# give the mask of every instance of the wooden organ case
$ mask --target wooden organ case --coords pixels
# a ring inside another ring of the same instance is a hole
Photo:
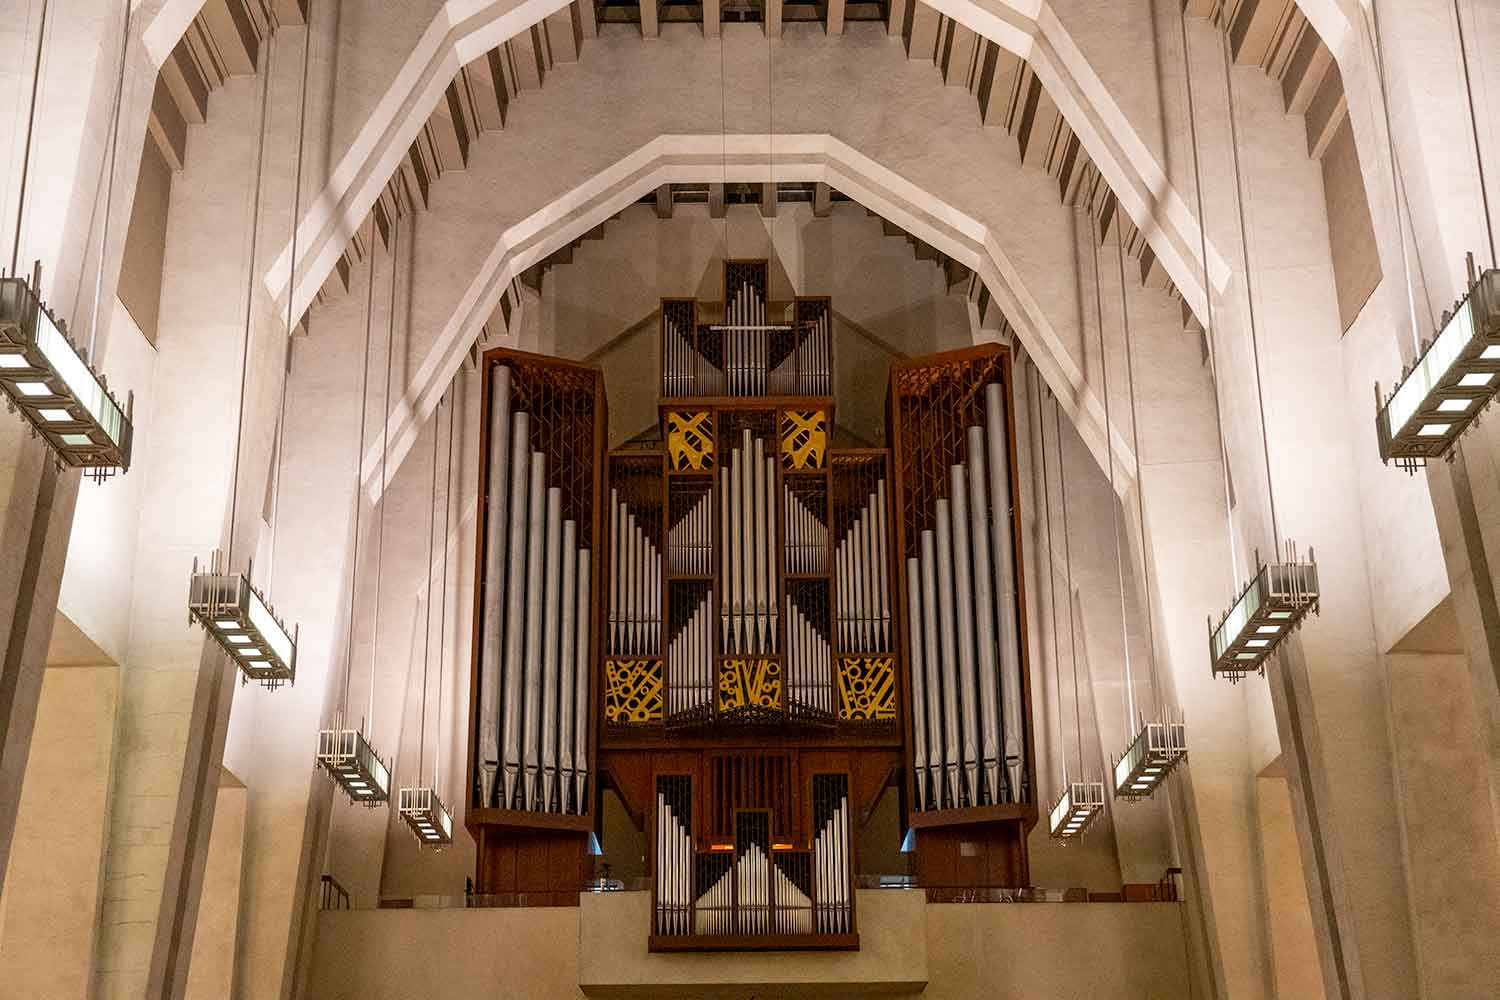
[[[523,902],[576,902],[604,787],[612,788],[645,836],[653,904],[648,946],[656,951],[858,948],[856,894],[860,829],[888,786],[899,790],[904,828],[915,831],[918,881],[934,890],[1027,885],[1025,836],[1036,820],[1021,586],[1009,351],[993,345],[893,365],[887,409],[889,449],[834,447],[833,308],[827,297],[770,301],[767,261],[727,260],[723,302],[661,301],[660,441],[605,452],[603,383],[595,369],[503,350],[485,355],[486,442],[508,432],[509,448],[483,448],[468,825],[479,846],[477,891]]]

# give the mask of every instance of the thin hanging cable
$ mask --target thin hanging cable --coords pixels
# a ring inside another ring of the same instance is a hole
[[[36,53],[33,70],[33,76],[23,150],[17,207],[17,216],[10,270],[12,275],[18,274],[19,251],[25,214],[27,188],[29,176],[30,159],[39,93],[42,80],[42,66],[49,0],[43,0],[41,8]],[[40,289],[33,289],[35,293],[40,297]]]
[[[451,523],[451,508],[453,496],[453,443],[455,423],[457,379],[449,387],[448,400],[449,411],[448,452],[445,477],[442,584],[439,623],[439,661],[436,691],[436,714],[434,732],[434,758],[433,791],[437,795],[440,781],[443,684],[445,662],[446,626],[446,600],[447,594],[449,534]]]
[[[1123,562],[1119,534],[1119,516],[1113,510],[1113,505],[1118,499],[1115,484],[1115,466],[1112,453],[1112,430],[1107,353],[1105,342],[1098,258],[1097,249],[1091,247],[1091,258],[1099,336],[1100,362],[1105,414],[1104,430],[1111,499],[1111,521],[1113,528],[1119,590],[1125,678],[1125,694],[1127,713],[1127,733],[1133,730],[1136,713],[1131,659],[1127,623],[1125,593],[1123,578]]]
[[[1184,7],[1180,20],[1191,147],[1195,187],[1196,205],[1200,234],[1200,256],[1202,264],[1206,330],[1205,337],[1209,350],[1216,419],[1216,430],[1220,454],[1226,518],[1226,536],[1230,557],[1230,592],[1240,585],[1238,551],[1234,539],[1230,469],[1224,432],[1224,423],[1219,390],[1220,377],[1213,310],[1213,290],[1210,277],[1200,157],[1196,125],[1196,114],[1187,25],[1187,11]]]
[[[1122,334],[1127,368],[1127,382],[1132,432],[1132,447],[1135,457],[1138,518],[1142,567],[1142,586],[1145,596],[1145,609],[1148,628],[1148,665],[1154,710],[1159,711],[1163,708],[1158,687],[1154,637],[1154,618],[1144,513],[1145,503],[1144,470],[1139,439],[1136,395],[1133,376],[1133,355],[1128,306],[1128,291],[1125,275],[1123,247],[1121,241],[1117,240],[1117,256],[1121,289]],[[1117,233],[1123,230],[1123,221],[1117,216]]]
[[[437,499],[437,479],[439,444],[439,428],[434,414],[431,472],[431,500],[429,506],[429,525],[427,530],[428,556],[426,563],[427,591],[424,607],[423,657],[422,686],[419,732],[419,756],[417,778],[419,785],[425,772],[425,732],[431,623],[432,583],[432,567],[434,560],[434,547],[433,536]]]
[[[260,209],[263,187],[268,111],[269,82],[274,64],[274,48],[269,44],[261,47],[266,52],[264,68],[257,68],[261,75],[258,148],[250,222],[249,252],[246,267],[246,284],[243,340],[231,492],[228,549],[225,566],[232,570],[238,499],[238,479],[241,459],[243,419],[248,375],[248,356],[253,324],[253,308]]]
[[[360,420],[355,466],[354,499],[354,547],[351,574],[350,601],[345,656],[345,680],[340,712],[339,729],[345,729],[352,672],[352,658],[359,561],[359,532],[363,502],[363,468],[369,387],[369,372],[376,257],[372,244],[370,256],[365,313]]]
[[[380,611],[381,586],[383,575],[383,553],[385,512],[387,507],[389,483],[387,472],[389,441],[391,379],[392,375],[397,282],[400,239],[400,221],[398,213],[391,224],[391,283],[386,352],[386,369],[382,411],[383,435],[380,475],[380,502],[378,517],[375,602],[372,627],[371,669],[365,731],[367,738],[373,733]]]
[[[1065,583],[1068,600],[1068,617],[1070,632],[1070,662],[1073,684],[1076,751],[1079,759],[1079,772],[1081,777],[1085,775],[1081,728],[1081,706],[1078,681],[1076,640],[1076,628],[1074,614],[1075,599],[1071,571],[1071,542],[1067,495],[1063,441],[1061,433],[1060,408],[1054,395],[1054,418],[1060,485],[1060,501],[1062,513],[1066,576]]]
[[[287,291],[286,322],[286,352],[277,419],[276,461],[273,473],[274,479],[270,528],[271,532],[267,578],[267,594],[272,594],[279,527],[279,501],[284,453],[286,405],[289,381],[292,369],[293,335],[293,309],[298,243],[298,220],[302,182],[311,32],[312,0],[310,0],[305,17],[306,25],[299,97],[299,112],[291,221],[290,264]]]
[[[1500,266],[1500,259],[1496,253],[1496,243],[1490,208],[1485,170],[1467,54],[1464,28],[1458,0],[1454,0],[1453,7],[1469,114],[1469,119],[1474,147],[1486,233],[1490,254],[1490,267]]]
[[[1281,544],[1275,500],[1264,396],[1259,355],[1254,299],[1253,270],[1249,253],[1244,190],[1237,136],[1237,117],[1232,84],[1232,65],[1227,34],[1221,34],[1221,49],[1223,56],[1225,85],[1230,129],[1230,141],[1234,170],[1236,201],[1245,274],[1246,296],[1263,451],[1266,468],[1269,509],[1275,558],[1278,562],[1281,557]]]
[[[1387,144],[1393,202],[1406,290],[1414,353],[1419,356],[1422,351],[1421,336],[1416,309],[1399,194],[1400,174],[1389,103],[1378,0],[1372,0],[1370,12],[1364,16],[1366,28],[1371,34],[1372,47],[1375,58],[1375,73],[1387,136]]]
[[[1053,647],[1053,664],[1054,684],[1057,689],[1058,740],[1061,748],[1062,789],[1066,791],[1069,781],[1060,678],[1060,651],[1055,586],[1055,554],[1052,538],[1052,507],[1050,499],[1050,476],[1048,468],[1044,413],[1039,375],[1033,364],[1032,369],[1036,387],[1034,393],[1037,400],[1037,422],[1039,435],[1043,481],[1043,504],[1046,517],[1045,526],[1049,599],[1051,608]]]
[[[118,75],[112,104],[111,123],[106,159],[108,165],[105,185],[104,216],[96,270],[93,309],[91,313],[90,337],[87,352],[87,361],[94,362],[99,327],[105,259],[108,247],[116,167],[119,125],[132,17],[132,0],[124,0],[124,13]],[[77,315],[76,295],[73,315]],[[82,269],[78,278],[82,281]]]

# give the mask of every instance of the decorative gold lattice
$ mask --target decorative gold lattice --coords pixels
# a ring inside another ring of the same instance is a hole
[[[807,411],[783,411],[781,421],[781,453],[784,467],[791,470],[820,469],[825,464],[827,441],[827,424],[825,411],[820,410]]]
[[[890,720],[896,717],[895,680],[894,659],[888,656],[840,658],[837,665],[836,680],[839,698],[839,719],[846,721]]]
[[[711,415],[708,411],[667,412],[668,434],[667,444],[671,468],[675,471],[702,471],[714,468],[714,433]]]
[[[782,673],[780,663],[774,659],[752,658],[748,659],[726,659],[719,665],[718,708],[721,712],[749,709],[780,710],[782,705]]]
[[[660,659],[641,658],[637,659],[606,659],[605,664],[605,681],[604,711],[607,722],[617,724],[647,723],[661,720],[663,715],[663,665]]]

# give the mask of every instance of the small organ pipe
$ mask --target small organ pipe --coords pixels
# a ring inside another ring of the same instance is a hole
[[[907,562],[908,618],[911,633],[908,637],[909,659],[909,678],[913,732],[913,761],[916,778],[918,809],[924,808],[927,798],[927,769],[926,694],[922,656],[923,649],[921,599],[920,567],[918,558],[909,558]]]
[[[548,810],[556,780],[556,752],[561,612],[560,608],[563,531],[561,512],[561,488],[551,487],[547,494],[546,556],[544,576],[543,637],[541,664],[540,691],[533,691],[528,683],[528,698],[538,698],[541,721],[535,743],[541,768],[541,783],[534,796],[534,809],[544,811]]]
[[[973,548],[977,666],[980,709],[981,759],[988,804],[1004,802],[1000,780],[999,754],[1000,726],[997,701],[998,683],[998,664],[993,613],[994,597],[989,522],[988,481],[984,432],[979,426],[967,428],[967,441],[969,468],[970,530]]]
[[[593,603],[592,599],[589,549],[581,549],[577,558],[577,615],[574,685],[574,710],[573,741],[575,774],[573,780],[573,810],[578,813],[586,812],[586,782],[588,771],[587,742],[590,714],[589,698],[592,655],[590,636]]]
[[[1007,455],[1009,448],[1009,432],[1000,384],[986,386],[985,406],[990,482],[992,543],[999,629],[1001,688],[1001,710],[1004,735],[1005,765],[1013,801],[1022,801],[1025,754],[1024,750],[1018,627],[1015,586],[1015,566],[1010,505],[1011,493]]]
[[[611,652],[618,652],[621,648],[619,624],[621,561],[622,540],[624,533],[623,511],[619,499],[617,490],[612,489],[610,493],[611,550],[609,567],[610,577],[610,592],[608,616],[608,647]]]
[[[529,510],[526,600],[526,631],[524,665],[525,674],[522,739],[522,762],[526,781],[517,794],[524,809],[536,800],[540,777],[540,761],[536,758],[539,745],[541,694],[543,584],[547,514],[547,491],[546,487],[547,459],[543,452],[532,452]]]
[[[762,563],[768,567],[774,566],[774,557],[772,549],[776,541],[777,533],[775,520],[776,512],[770,498],[775,487],[777,462],[774,457],[767,456],[764,460],[764,491],[765,502],[763,510],[767,520],[762,548]],[[775,653],[777,649],[779,606],[776,582],[773,571],[768,571],[765,592],[766,605],[769,611],[769,620],[763,652]]]
[[[967,484],[965,470],[961,464],[950,467],[950,505],[955,604],[954,608],[958,650],[959,682],[958,698],[960,713],[961,736],[960,747],[967,791],[971,804],[978,804],[978,721],[977,717],[973,587],[972,564],[970,556]]]
[[[875,521],[877,545],[877,590],[880,612],[880,649],[892,648],[890,599],[888,573],[889,550],[887,544],[887,514],[885,482],[883,478],[877,482]]]
[[[941,802],[943,795],[940,776],[945,772],[942,739],[942,690],[940,681],[938,660],[940,644],[937,635],[935,534],[932,530],[923,530],[920,537],[920,550],[923,616],[922,623],[923,648],[922,653],[926,693],[928,753],[928,767],[933,779],[932,800]]]
[[[563,526],[560,624],[558,658],[557,697],[555,702],[549,698],[549,706],[554,706],[558,722],[557,729],[558,764],[560,780],[557,784],[555,811],[565,811],[568,803],[568,788],[574,768],[573,729],[576,719],[573,703],[577,616],[577,523],[569,518]]]
[[[757,651],[765,650],[769,647],[764,641],[766,624],[768,620],[766,543],[767,539],[767,484],[764,472],[764,452],[763,441],[757,437],[753,443],[754,464],[751,469],[754,480],[754,499],[753,524],[756,643]]]
[[[506,600],[504,668],[503,672],[504,702],[502,715],[504,764],[500,785],[500,803],[508,809],[522,783],[521,714],[524,666],[525,611],[526,607],[529,507],[531,453],[528,446],[529,415],[517,412],[512,422],[510,492],[513,499],[509,510],[508,561]]]
[[[733,548],[730,542],[730,532],[733,521],[733,510],[732,497],[733,487],[730,469],[725,467],[720,469],[720,526],[721,546],[729,550],[728,559],[720,558],[721,572],[726,575],[722,624],[724,652],[732,652],[731,639],[734,571],[733,566]]]
[[[960,754],[961,739],[958,700],[957,630],[954,621],[954,585],[950,510],[948,499],[942,498],[936,503],[936,532],[938,635],[942,658],[939,662],[941,669],[944,727],[944,761],[946,786],[953,808],[960,804],[959,770],[962,762]]]

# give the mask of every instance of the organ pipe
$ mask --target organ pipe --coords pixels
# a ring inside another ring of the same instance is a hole
[[[908,619],[913,635],[910,641],[909,672],[909,684],[913,730],[913,766],[918,809],[927,802],[928,788],[927,767],[928,761],[926,703],[928,692],[925,682],[923,663],[923,644],[920,638],[922,601],[920,559],[910,557],[907,561]]]
[[[923,611],[921,621],[926,696],[929,780],[934,801],[944,801],[946,776],[942,764],[944,760],[939,650],[936,590],[936,544],[934,531],[924,530],[920,537]],[[949,790],[946,797],[951,800],[952,794]]]
[[[776,582],[769,570],[774,564],[773,546],[777,536],[775,517],[777,505],[768,501],[775,484],[776,460],[764,454],[764,443],[746,428],[720,475],[720,485],[728,500],[721,508],[723,544],[727,550],[727,598],[722,621],[726,652],[741,654],[774,654],[779,615],[776,597]]]
[[[575,653],[573,734],[575,773],[573,780],[573,811],[580,814],[587,813],[587,783],[588,769],[587,742],[590,714],[589,696],[590,688],[591,628],[592,616],[591,563],[589,549],[581,549],[578,555],[577,584],[577,639]]]
[[[547,493],[547,518],[545,555],[541,687],[537,708],[541,724],[535,731],[537,758],[540,763],[541,780],[533,795],[533,810],[542,811],[548,810],[552,787],[556,784],[557,757],[556,752],[560,635],[561,555],[563,539],[560,487],[550,487]]]
[[[959,682],[958,698],[960,711],[961,739],[960,746],[967,796],[972,804],[978,804],[978,724],[976,706],[975,636],[972,565],[970,557],[968,506],[966,479],[963,465],[950,467],[950,487],[952,495],[949,506],[951,517],[950,535],[953,546],[955,609],[955,623],[957,627]]]
[[[961,741],[957,687],[954,674],[957,665],[956,632],[953,615],[954,591],[951,527],[949,501],[945,497],[936,502],[936,535],[938,635],[942,658],[943,678],[944,762],[945,786],[950,806],[957,807],[962,804],[960,796]]]
[[[986,435],[988,446],[991,506],[991,527],[994,557],[995,597],[998,614],[1001,667],[1001,705],[1004,740],[1005,765],[1013,801],[1021,800],[1025,762],[1022,734],[1023,716],[1018,617],[1015,587],[1015,565],[1010,504],[1009,464],[1007,460],[1009,433],[1000,384],[989,384],[985,394]]]
[[[981,763],[984,779],[984,796],[989,804],[1002,802],[998,746],[1000,727],[997,704],[998,670],[994,617],[985,610],[994,607],[990,533],[988,525],[989,502],[987,492],[986,451],[984,435],[979,427],[971,427],[967,430],[970,531],[972,539],[974,569],[977,640],[977,667],[980,704]]]
[[[523,412],[514,416],[510,453],[512,461],[510,519],[508,548],[509,562],[506,596],[503,723],[504,769],[501,785],[501,805],[508,808],[522,787],[521,720],[523,678],[529,511],[529,492],[531,477],[531,453],[529,449],[529,415]]]
[[[490,502],[487,509],[484,578],[488,583],[484,592],[481,656],[481,681],[480,754],[483,778],[482,795],[486,804],[493,799],[500,762],[499,734],[500,678],[504,618],[506,535],[508,525],[511,368],[498,364],[491,371],[491,401],[487,490]]]

